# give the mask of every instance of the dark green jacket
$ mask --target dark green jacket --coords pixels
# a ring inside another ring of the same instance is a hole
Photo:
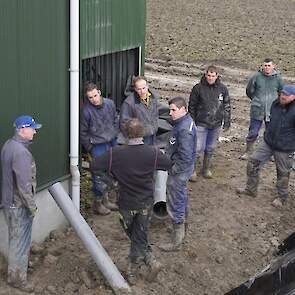
[[[270,109],[273,102],[275,100],[278,98],[278,92],[283,88],[283,82],[280,74],[275,70],[272,75],[266,76],[260,69],[254,76],[250,78],[246,88],[246,94],[251,100],[250,117],[257,120],[265,120],[267,123],[270,119]]]

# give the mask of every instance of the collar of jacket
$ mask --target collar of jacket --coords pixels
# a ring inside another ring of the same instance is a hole
[[[19,135],[17,131],[16,130],[15,134],[12,139],[16,141],[25,145],[25,146],[29,146],[32,142],[32,140],[29,140],[25,139]]]
[[[204,85],[208,86],[209,87],[216,87],[221,83],[220,78],[220,76],[218,76],[214,84],[210,84],[207,82],[205,74],[204,74],[201,79],[201,84]]]
[[[141,99],[139,95],[138,95],[136,91],[134,91],[134,93],[135,103],[140,104],[140,103],[144,103]],[[151,90],[149,89],[148,91],[150,94],[149,98],[150,100],[154,99],[154,96]]]
[[[175,125],[173,126],[177,125],[183,121],[186,120],[189,115],[187,112],[185,115],[173,121],[172,120],[172,125]]]
[[[128,145],[142,145],[144,144],[143,139],[142,137],[138,138],[132,138],[128,140]]]
[[[263,69],[261,69],[257,71],[263,75],[263,76],[268,77],[277,76],[279,73],[275,68],[272,73],[270,74],[272,75],[265,75]]]

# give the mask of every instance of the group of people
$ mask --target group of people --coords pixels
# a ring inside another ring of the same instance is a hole
[[[215,66],[208,66],[200,82],[193,87],[188,102],[182,97],[174,97],[168,101],[172,127],[164,153],[156,146],[156,135],[158,128],[158,96],[149,86],[147,81],[143,76],[133,77],[133,82],[123,103],[119,115],[112,100],[102,96],[101,90],[94,83],[88,83],[85,88],[86,100],[81,111],[80,122],[80,141],[86,151],[92,155],[90,170],[92,174],[93,210],[96,214],[107,215],[113,210],[119,211],[120,222],[131,242],[127,275],[130,284],[136,284],[142,264],[147,266],[146,280],[153,280],[161,270],[162,266],[153,255],[148,236],[148,230],[152,212],[155,174],[155,170],[167,170],[167,210],[172,221],[172,233],[171,242],[158,246],[164,251],[177,251],[181,248],[186,232],[189,208],[188,203],[187,184],[189,180],[197,181],[196,169],[203,155],[201,174],[206,178],[212,178],[212,158],[221,130],[227,131],[230,127],[231,119],[231,107],[228,89],[221,81],[218,70]],[[248,159],[246,188],[238,188],[237,193],[254,197],[257,193],[260,167],[273,155],[276,166],[278,198],[274,201],[276,205],[283,205],[288,197],[288,184],[295,146],[295,86],[283,84],[282,79],[271,59],[265,59],[261,69],[249,80],[246,92],[251,100],[250,121],[249,132],[246,139],[246,153],[240,158]],[[34,159],[28,148],[37,129],[42,127],[30,116],[20,116],[14,121],[15,135],[4,144],[1,153],[2,175],[2,203],[9,231],[8,283],[15,287],[25,290],[30,288],[27,282],[28,258],[31,240],[32,222],[37,210],[34,198],[36,183],[36,171]],[[111,202],[108,195],[114,179],[118,182],[119,189],[116,203]],[[254,152],[254,143],[264,120],[265,124],[264,140]]]

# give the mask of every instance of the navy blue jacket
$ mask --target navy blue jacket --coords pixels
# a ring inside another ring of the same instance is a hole
[[[171,158],[173,164],[169,174],[176,174],[180,173],[189,172],[192,168],[195,162],[196,152],[196,142],[197,138],[196,133],[196,127],[194,121],[188,113],[186,115],[174,121],[173,122],[173,126],[166,151],[167,155]]]
[[[271,107],[270,116],[270,121],[268,126],[265,131],[264,136],[265,141],[273,150],[278,151],[284,152],[291,153],[295,151],[295,100],[289,104],[284,106],[279,103],[279,98],[273,102]]]
[[[80,120],[80,139],[81,143],[87,151],[90,151],[95,144],[107,143],[111,141],[118,136],[118,118],[115,106],[112,100],[107,98],[103,98],[103,104],[100,106],[95,106],[87,100],[82,110]]]

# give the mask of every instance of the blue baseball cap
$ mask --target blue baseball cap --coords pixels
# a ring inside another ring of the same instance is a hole
[[[291,85],[284,85],[281,91],[282,92],[287,95],[289,96],[290,95],[295,95],[295,86]]]
[[[17,117],[15,121],[14,122],[14,127],[17,129],[25,128],[29,127],[34,129],[38,129],[42,127],[42,125],[36,122],[35,121],[31,116],[27,115],[24,115]]]

